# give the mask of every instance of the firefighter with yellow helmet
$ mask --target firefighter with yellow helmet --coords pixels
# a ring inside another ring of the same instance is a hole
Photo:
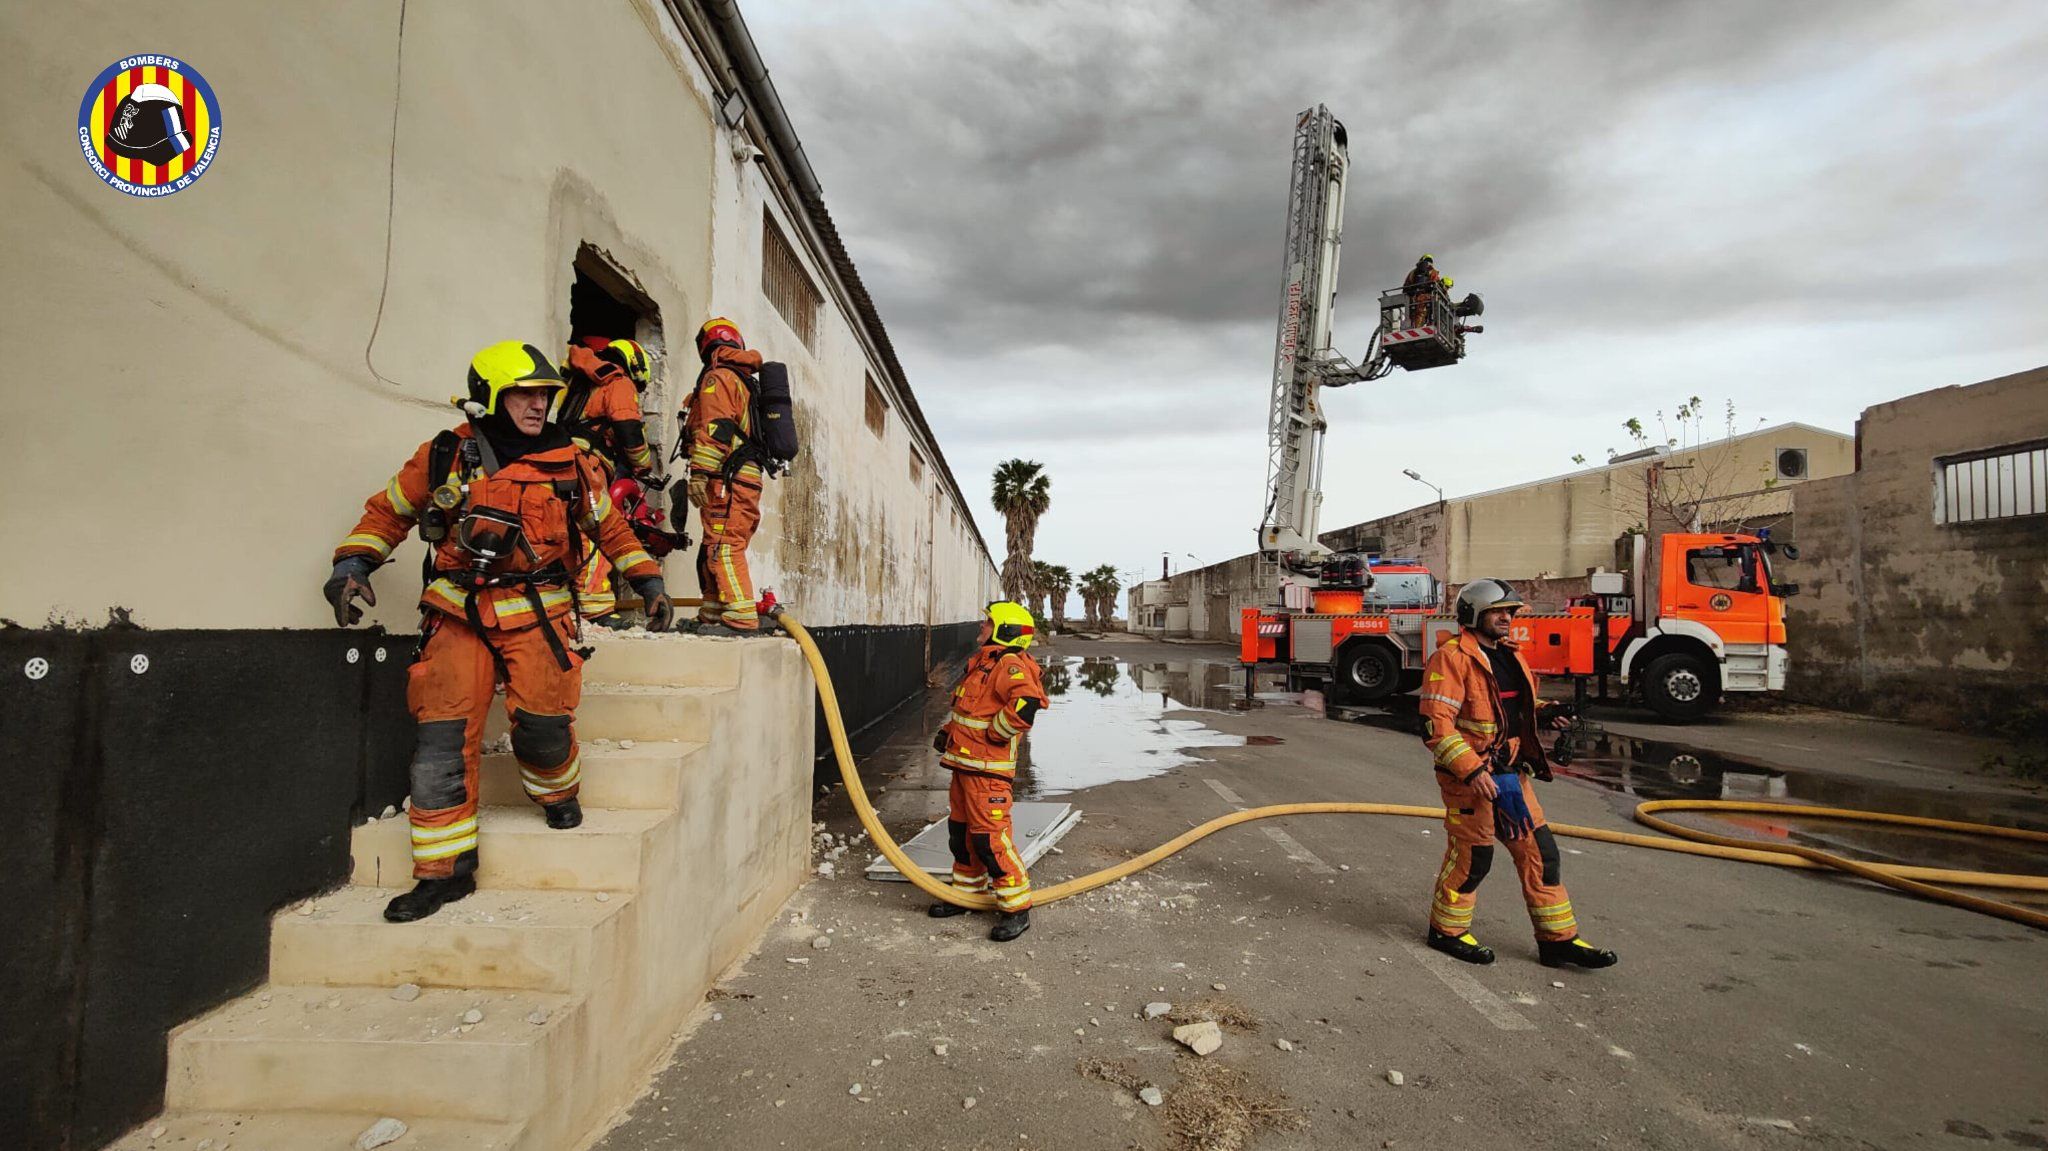
[[[470,419],[421,446],[385,487],[368,499],[362,517],[337,548],[324,593],[342,627],[362,617],[356,599],[375,605],[368,577],[416,527],[431,550],[425,563],[420,652],[408,678],[408,705],[418,725],[411,770],[410,824],[415,888],[391,900],[384,917],[395,922],[417,920],[473,892],[478,861],[478,772],[484,724],[497,686],[503,683],[512,749],[526,794],[541,807],[549,827],[567,829],[580,825],[578,750],[574,730],[582,667],[572,583],[588,537],[643,597],[652,630],[666,630],[673,615],[660,568],[608,497],[604,465],[546,417],[567,383],[534,345],[509,340],[483,349],[470,363],[467,396],[455,398]]]
[[[949,792],[948,840],[953,858],[952,885],[963,892],[993,894],[1000,915],[988,938],[1000,942],[1011,941],[1028,930],[1031,885],[1011,830],[1012,787],[1021,739],[1048,704],[1040,667],[1028,652],[1035,639],[1035,620],[1025,607],[1009,600],[989,604],[979,632],[979,645],[953,691],[952,710],[932,744],[953,776]],[[933,918],[962,914],[966,909],[941,901],[930,906]]]
[[[568,346],[569,387],[555,418],[581,448],[597,453],[613,477],[623,476],[655,486],[656,457],[647,440],[640,398],[651,381],[651,360],[644,346],[633,340],[596,338]],[[610,565],[596,548],[588,546],[578,577],[579,604],[584,617],[606,626],[624,626],[616,614],[617,598]]]

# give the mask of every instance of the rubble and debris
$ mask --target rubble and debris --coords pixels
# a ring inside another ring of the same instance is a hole
[[[864,1089],[861,1083],[856,1082],[849,1087],[848,1094],[856,1096],[860,1095]]]
[[[1391,1085],[1396,1087],[1403,1086],[1405,1082],[1405,1077],[1401,1071],[1389,1069],[1385,1074],[1386,1081]]]
[[[1146,1086],[1138,1091],[1138,1098],[1148,1106],[1158,1107],[1164,1102],[1163,1092],[1156,1086]]]
[[[1284,1038],[1275,1039],[1275,1044],[1276,1048],[1284,1052],[1291,1052],[1295,1050],[1294,1044],[1290,1041]]]
[[[978,1103],[977,1097],[969,1096],[963,1099],[963,1110],[972,1110]]]
[[[1143,1017],[1148,1020],[1168,1014],[1172,1009],[1172,1005],[1164,1000],[1147,1003],[1143,1010]]]
[[[810,946],[815,950],[822,950],[827,949],[832,945],[832,941],[830,937],[826,935],[818,935],[812,939]]]
[[[550,1018],[550,1012],[544,1008],[537,1008],[526,1016],[526,1021],[536,1026],[546,1025]]]
[[[390,998],[402,1002],[411,1002],[417,1000],[421,994],[421,988],[416,983],[408,982],[399,985],[390,992]]]
[[[379,1119],[357,1137],[354,1145],[357,1151],[368,1151],[392,1143],[405,1136],[408,1131],[408,1126],[400,1120],[390,1117],[384,1117]]]
[[[1207,1056],[1221,1047],[1223,1038],[1220,1026],[1214,1020],[1183,1025],[1173,1029],[1172,1038],[1201,1056]]]
[[[484,1014],[480,1008],[471,1008],[465,1012],[461,1018],[464,1024],[473,1025],[480,1024],[484,1019]]]

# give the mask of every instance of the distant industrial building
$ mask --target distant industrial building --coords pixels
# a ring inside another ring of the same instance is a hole
[[[1473,495],[1456,496],[1320,534],[1320,541],[1333,550],[1418,558],[1452,588],[1484,575],[1533,582],[1526,594],[1558,602],[1580,592],[1588,570],[1616,567],[1616,540],[1648,523],[1661,532],[1691,525],[1768,527],[1788,539],[1797,533],[1790,521],[1795,489],[1810,480],[1845,475],[1855,468],[1855,444],[1852,436],[1800,423],[1785,423],[1695,446],[1660,446],[1616,457],[1604,465]],[[1131,588],[1128,617],[1135,632],[1234,641],[1241,609],[1259,602],[1255,557],[1247,555]]]

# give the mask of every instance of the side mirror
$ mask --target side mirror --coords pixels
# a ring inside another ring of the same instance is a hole
[[[1800,585],[1796,583],[1771,583],[1769,589],[1771,594],[1780,598],[1789,598],[1799,594]]]
[[[1795,544],[1786,544],[1780,546],[1778,550],[1783,554],[1786,559],[1797,561],[1800,557],[1800,548]]]

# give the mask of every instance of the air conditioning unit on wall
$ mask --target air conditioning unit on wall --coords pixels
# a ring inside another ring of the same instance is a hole
[[[1780,448],[1775,453],[1775,476],[1781,480],[1798,480],[1807,478],[1809,474],[1808,450],[1804,448]]]

